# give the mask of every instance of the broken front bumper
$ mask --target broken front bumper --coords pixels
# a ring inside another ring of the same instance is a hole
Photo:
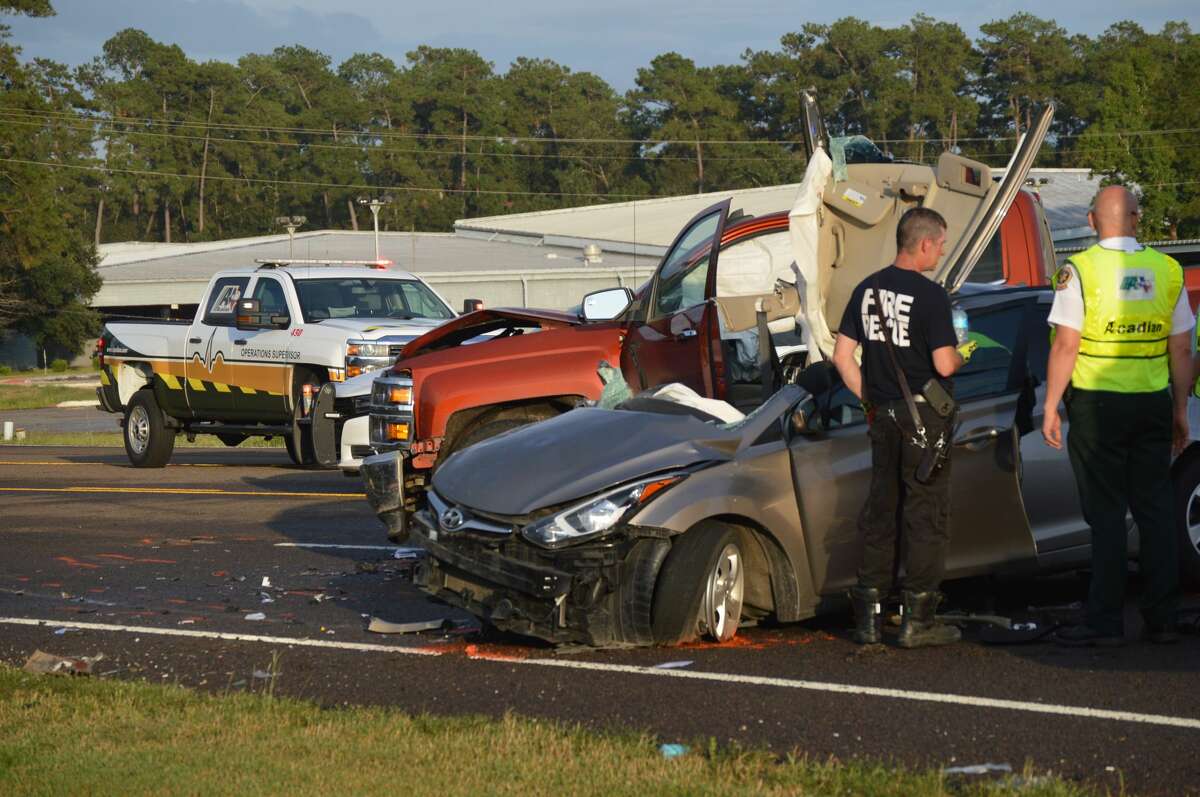
[[[404,542],[408,535],[408,525],[404,506],[405,502],[404,489],[404,458],[400,452],[394,451],[365,457],[362,461],[360,471],[368,502],[382,522],[387,526],[389,539],[395,542]]]
[[[595,646],[623,644],[653,644],[649,600],[634,600],[633,595],[648,595],[670,545],[665,536],[636,536],[632,531],[551,553],[521,540],[515,529],[503,540],[490,533],[483,536],[468,531],[446,532],[427,508],[412,514],[409,539],[429,552],[414,574],[417,585],[434,597],[468,611],[500,629],[539,638],[555,643],[580,643]]]

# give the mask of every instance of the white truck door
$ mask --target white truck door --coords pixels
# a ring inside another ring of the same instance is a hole
[[[186,390],[189,404],[196,417],[203,420],[235,420],[238,416],[237,400],[234,373],[234,340],[238,333],[234,326],[237,301],[244,295],[250,281],[248,276],[222,277],[214,281],[204,303],[198,310],[197,317],[189,329],[186,350]]]
[[[291,309],[285,284],[275,275],[257,275],[248,297],[259,300],[261,313],[279,321],[281,327],[272,329],[235,330],[234,349],[235,380],[238,388],[239,414],[247,419],[273,423],[291,421],[293,361],[300,355],[293,345],[293,332],[300,328],[300,317]]]

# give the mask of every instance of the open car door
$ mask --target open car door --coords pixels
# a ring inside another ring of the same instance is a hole
[[[663,258],[646,293],[634,309],[621,354],[621,366],[624,378],[634,392],[667,383],[680,382],[706,396],[718,398],[712,376],[714,369],[713,356],[720,357],[717,311],[713,298],[719,246],[731,203],[728,199],[703,210],[683,228]],[[714,350],[713,339],[719,343]]]

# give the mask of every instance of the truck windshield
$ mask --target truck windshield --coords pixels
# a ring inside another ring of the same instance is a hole
[[[297,280],[296,285],[304,320],[309,323],[338,318],[394,319],[429,318],[438,320],[453,318],[453,312],[424,284],[418,281],[353,277],[349,278],[317,279]]]

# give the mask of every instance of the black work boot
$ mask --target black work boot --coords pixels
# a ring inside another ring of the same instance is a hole
[[[850,589],[848,593],[852,603],[855,620],[855,625],[851,637],[854,642],[861,645],[876,644],[880,642],[880,632],[879,628],[881,612],[880,593],[878,589],[855,586]]]
[[[962,635],[957,627],[941,623],[935,617],[936,610],[942,598],[941,593],[934,591],[916,593],[906,590],[902,592],[904,605],[903,621],[897,644],[904,648],[945,645],[959,641]]]

